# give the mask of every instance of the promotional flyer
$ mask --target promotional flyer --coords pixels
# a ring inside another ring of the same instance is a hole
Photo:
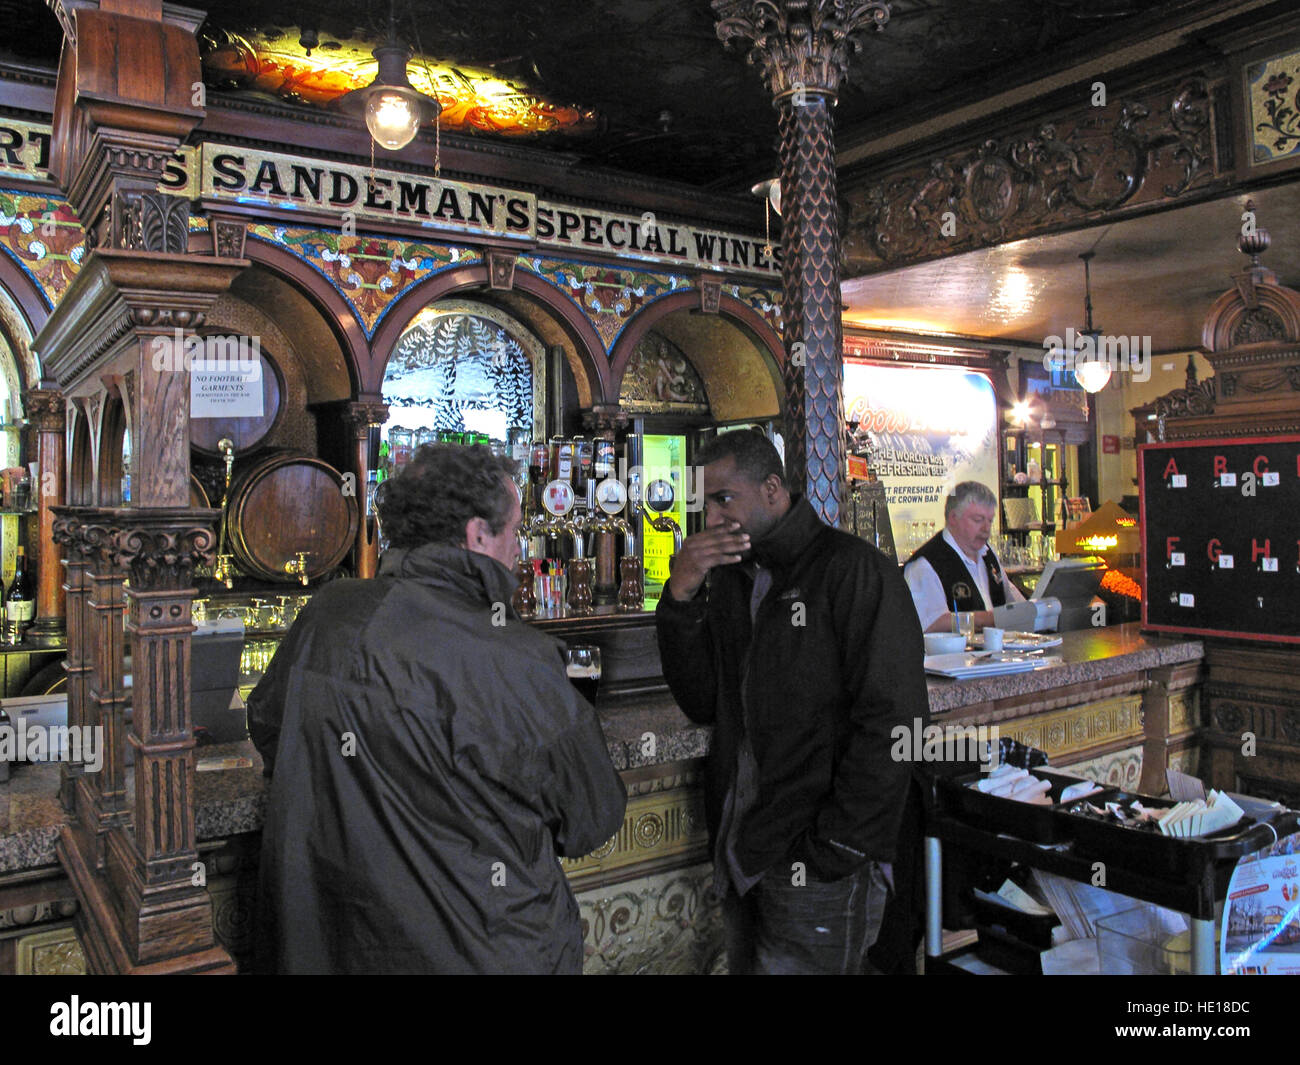
[[[855,451],[868,451],[870,465],[885,486],[891,521],[902,558],[944,525],[944,499],[955,483],[976,480],[998,493],[997,399],[988,377],[959,367],[890,366],[846,359],[844,367],[844,396],[846,419],[856,436]]]

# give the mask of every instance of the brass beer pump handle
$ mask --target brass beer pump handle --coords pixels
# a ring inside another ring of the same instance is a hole
[[[221,514],[218,551],[219,556],[225,553],[225,545],[227,533],[227,515],[229,490],[235,451],[233,443],[229,438],[222,438],[218,443],[218,447],[225,459],[225,476],[221,508]]]

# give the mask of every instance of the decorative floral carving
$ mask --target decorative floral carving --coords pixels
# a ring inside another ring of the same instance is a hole
[[[611,888],[598,888],[577,893],[582,925],[586,973],[706,973],[717,970],[723,943],[720,905],[710,889],[712,870],[707,862],[682,871],[648,876]]]
[[[1215,382],[1217,377],[1187,388],[1176,390],[1156,400],[1156,411],[1159,419],[1183,417],[1210,414],[1214,412],[1216,400]]]
[[[217,218],[212,221],[214,253],[217,257],[241,259],[244,257],[244,251],[247,229],[243,221]]]
[[[1116,102],[1098,118],[1092,113],[1072,113],[1041,123],[1029,131],[954,151],[920,166],[910,165],[846,193],[848,216],[844,248],[848,265],[856,274],[871,266],[918,260],[968,248],[987,246],[1059,226],[1098,213],[1179,196],[1207,176],[1212,153],[1207,90],[1203,79],[1193,78],[1174,88]]]
[[[724,45],[740,39],[750,43],[748,61],[758,67],[776,98],[802,91],[835,95],[842,80],[847,76],[848,56],[861,50],[864,30],[881,31],[890,18],[889,4],[871,0],[714,0],[712,7],[717,19],[716,32]]]
[[[1260,306],[1246,310],[1233,330],[1231,342],[1233,346],[1286,339],[1286,329],[1280,317],[1273,310]]]
[[[183,253],[187,250],[189,223],[189,201],[182,197],[154,192],[141,194],[137,201],[140,216],[139,245],[144,250],[168,253]]]
[[[105,546],[109,556],[116,565],[129,569],[133,588],[138,589],[177,588],[189,585],[195,564],[211,565],[215,558],[216,539],[211,527],[186,524],[173,525],[137,526],[116,531],[110,544]]]
[[[1219,730],[1226,732],[1235,732],[1239,731],[1244,721],[1244,716],[1241,710],[1235,703],[1225,702],[1214,708],[1214,718],[1216,726]]]
[[[23,400],[28,419],[38,432],[63,432],[65,428],[65,403],[63,393],[53,389],[33,389],[24,393]]]

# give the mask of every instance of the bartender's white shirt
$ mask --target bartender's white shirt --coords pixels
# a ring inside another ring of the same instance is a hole
[[[905,566],[903,574],[911,592],[923,632],[940,617],[952,611],[952,603],[946,601],[946,595],[938,575],[928,560],[919,558],[911,561]],[[988,569],[982,558],[989,549],[986,544],[974,560],[967,556],[945,528],[942,534],[944,541],[953,548],[965,564],[983,600],[985,610],[992,610]],[[1025,598],[1010,580],[1003,568],[1002,577],[1007,603],[1022,602]]]

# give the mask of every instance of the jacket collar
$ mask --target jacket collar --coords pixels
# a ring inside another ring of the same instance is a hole
[[[380,563],[379,576],[400,579],[411,579],[430,586],[450,590],[475,600],[487,603],[510,602],[517,582],[515,575],[498,561],[486,555],[458,546],[430,543],[414,548],[391,548],[384,552]]]
[[[753,545],[753,558],[761,567],[789,570],[818,535],[828,527],[804,496],[795,496],[791,508],[767,534]]]

